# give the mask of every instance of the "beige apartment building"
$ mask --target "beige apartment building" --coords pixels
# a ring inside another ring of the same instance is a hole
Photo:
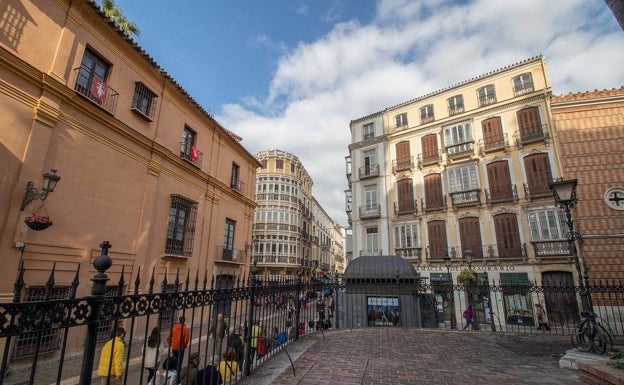
[[[554,129],[550,103],[552,90],[544,57],[539,56],[496,70],[352,121],[350,125],[352,141],[347,162],[349,185],[347,192],[348,212],[352,229],[354,259],[361,255],[398,255],[410,261],[424,278],[435,287],[436,283],[457,281],[457,275],[470,264],[483,280],[493,283],[544,284],[548,283],[567,284],[578,282],[567,239],[567,230],[564,213],[556,206],[549,184],[554,179],[564,176],[553,141]],[[498,302],[495,307],[509,313],[530,311],[528,293],[506,292],[492,299]]]
[[[91,280],[95,273],[92,262],[100,253],[100,243],[109,240],[112,266],[108,271],[110,290],[116,290],[122,270],[127,287],[140,280],[139,291],[146,292],[153,273],[156,284],[155,291],[181,289],[187,276],[223,286],[248,273],[250,259],[245,249],[246,242],[250,240],[254,213],[255,175],[259,162],[241,145],[241,138],[222,126],[143,50],[105,18],[93,1],[10,1],[2,3],[4,21],[0,25],[0,245],[3,267],[0,273],[0,294],[5,301],[11,301],[20,262],[24,268],[24,301],[40,299],[53,267],[55,287],[52,298],[65,298],[79,268],[78,296],[90,294]],[[54,224],[46,229],[31,229],[24,220],[32,214],[49,217]],[[45,191],[43,175],[57,182],[53,192]],[[82,336],[71,335],[69,346],[80,345]],[[166,273],[168,285],[160,287]],[[175,288],[178,275],[181,283]]]
[[[344,236],[341,228],[325,211],[312,194],[313,181],[301,161],[293,154],[279,150],[260,151],[255,156],[261,165],[256,174],[256,201],[258,205],[255,212],[253,235],[253,258],[261,272],[260,279],[267,280],[296,279],[298,273],[302,273],[304,277],[325,280],[333,278],[335,274],[344,272]]]

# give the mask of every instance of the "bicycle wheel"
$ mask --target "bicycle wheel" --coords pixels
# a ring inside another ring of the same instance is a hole
[[[592,351],[599,354],[603,354],[611,348],[609,341],[608,333],[600,324],[594,324],[594,331],[593,336],[591,340]]]
[[[591,328],[588,321],[583,321],[579,326],[577,330],[571,334],[571,338],[572,344],[576,349],[582,352],[589,352],[592,348]]]

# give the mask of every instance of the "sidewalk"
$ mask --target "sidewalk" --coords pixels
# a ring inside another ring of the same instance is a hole
[[[569,336],[497,334],[467,331],[453,331],[426,329],[366,328],[368,329],[326,331],[324,340],[320,334],[309,337],[289,348],[289,353],[297,356],[295,363],[295,375],[285,354],[279,354],[273,357],[249,377],[239,381],[238,385],[273,385],[374,384],[483,384],[487,385],[556,384],[582,385],[577,371],[559,368],[559,360],[570,348]]]

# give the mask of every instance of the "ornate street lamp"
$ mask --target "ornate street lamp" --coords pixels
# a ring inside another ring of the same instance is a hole
[[[574,223],[572,219],[571,210],[578,201],[576,197],[576,193],[577,179],[570,180],[560,180],[549,183],[550,188],[553,192],[555,202],[560,208],[564,210],[566,222],[568,229],[567,237],[569,249],[574,260],[578,276],[578,280],[580,289],[581,303],[583,311],[592,311],[592,306],[588,291],[589,285],[587,274],[583,275],[576,245],[576,241],[580,238],[580,234],[574,230]]]
[[[57,170],[53,169],[51,171],[44,174],[43,177],[44,182],[41,191],[34,187],[34,182],[30,181],[28,182],[21,206],[20,211],[23,211],[28,204],[32,201],[37,199],[43,201],[47,198],[50,193],[54,191],[56,185],[61,178],[57,173]]]

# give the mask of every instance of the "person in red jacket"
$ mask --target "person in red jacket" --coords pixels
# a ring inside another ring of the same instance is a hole
[[[185,350],[188,346],[190,341],[190,333],[188,328],[185,324],[185,316],[179,317],[179,322],[174,325],[169,333],[166,338],[167,343],[171,346],[172,355],[177,358],[177,367],[176,369],[177,373],[180,373],[182,366],[184,355]]]

